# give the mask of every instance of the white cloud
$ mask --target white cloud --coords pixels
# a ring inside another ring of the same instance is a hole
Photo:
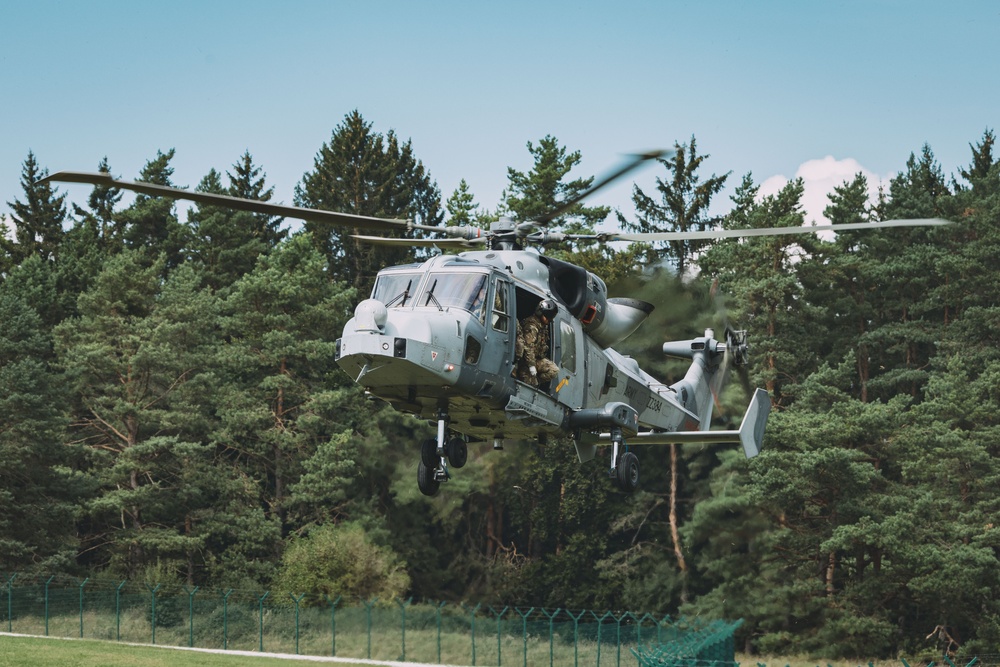
[[[806,223],[829,224],[822,212],[829,204],[828,196],[834,188],[852,180],[859,173],[863,174],[868,182],[870,200],[874,201],[877,195],[879,186],[882,182],[888,183],[889,177],[882,177],[865,168],[853,158],[837,159],[829,155],[821,159],[808,160],[800,165],[794,176],[803,179],[804,189],[802,200]],[[762,182],[759,195],[763,196],[775,194],[790,181],[783,175],[775,175]]]

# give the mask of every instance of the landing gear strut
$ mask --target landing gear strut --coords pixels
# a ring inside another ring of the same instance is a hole
[[[639,483],[639,468],[637,456],[632,451],[626,451],[619,456],[619,447],[625,447],[623,434],[621,428],[613,428],[611,432],[613,448],[612,453],[611,467],[608,474],[617,484],[620,489],[628,493],[635,491]]]
[[[447,413],[442,410],[438,413],[437,428],[437,438],[429,438],[422,441],[420,447],[420,459],[417,470],[418,487],[422,494],[429,496],[437,495],[441,483],[447,481],[450,477],[448,470],[449,465],[457,469],[462,468],[467,462],[468,454],[466,442],[462,438],[455,436],[449,438],[447,424],[449,420]]]

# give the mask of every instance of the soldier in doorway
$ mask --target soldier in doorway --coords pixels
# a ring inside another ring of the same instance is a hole
[[[538,305],[533,314],[518,322],[518,326],[515,349],[517,360],[517,379],[530,385],[536,386],[550,382],[558,374],[558,368],[548,357],[550,351],[549,326],[557,311],[557,306],[551,299],[544,299]]]

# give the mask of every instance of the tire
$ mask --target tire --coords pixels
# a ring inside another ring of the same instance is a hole
[[[434,477],[434,472],[435,468],[426,466],[423,461],[419,461],[417,469],[417,477],[418,487],[421,493],[426,496],[432,497],[438,494],[440,487],[440,483]]]
[[[639,469],[638,460],[635,454],[631,452],[625,452],[619,459],[616,468],[616,480],[620,489],[628,493],[635,491],[639,483]]]
[[[466,464],[468,457],[468,452],[466,443],[460,438],[454,437],[447,442],[445,447],[449,463],[453,468],[460,469]]]
[[[433,470],[438,466],[440,460],[437,454],[437,439],[429,438],[422,441],[420,447],[421,462],[427,467]]]

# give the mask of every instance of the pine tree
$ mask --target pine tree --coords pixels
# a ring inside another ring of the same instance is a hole
[[[970,145],[972,152],[972,164],[967,168],[960,169],[960,174],[969,184],[976,195],[985,197],[995,193],[998,186],[995,169],[997,162],[993,154],[993,149],[995,142],[995,134],[991,129],[987,129],[978,145]],[[956,184],[956,190],[965,188]]]
[[[142,249],[152,259],[163,253],[166,259],[165,270],[178,266],[184,260],[184,250],[189,246],[189,230],[178,221],[174,211],[174,200],[138,194],[133,204],[120,213],[125,248]],[[174,170],[169,163],[176,152],[172,149],[165,153],[157,150],[157,156],[145,164],[137,181],[173,187],[171,179]]]
[[[288,510],[294,487],[303,474],[335,470],[337,460],[352,459],[355,442],[351,435],[366,419],[359,392],[344,376],[338,384],[335,362],[335,339],[349,315],[354,293],[327,278],[324,257],[314,248],[308,233],[296,234],[258,262],[254,270],[236,282],[226,300],[223,332],[230,342],[219,350],[219,362],[226,378],[220,390],[220,424],[214,437],[231,461],[248,479],[260,480],[258,504],[264,507],[267,521],[286,534],[293,524]],[[299,504],[305,503],[300,491]]]
[[[122,190],[113,186],[98,185],[93,187],[88,198],[88,210],[74,205],[74,211],[80,220],[73,226],[81,230],[78,234],[82,234],[93,240],[104,253],[114,253],[121,249],[123,242],[122,222],[117,214],[116,208],[122,197]],[[98,164],[98,172],[108,174],[112,172],[105,156]]]
[[[63,444],[69,419],[65,409],[69,396],[52,352],[52,325],[45,322],[49,311],[57,309],[56,273],[50,261],[34,256],[23,261],[0,286],[0,568],[7,572],[61,572],[72,568],[76,547],[73,503],[87,493],[86,486],[71,471],[72,460]]]
[[[411,142],[401,143],[391,129],[385,136],[372,131],[371,125],[355,110],[347,115],[342,123],[335,128],[330,141],[322,146],[315,159],[313,171],[306,173],[295,191],[295,203],[300,206],[360,215],[397,219],[410,219],[419,224],[439,225],[444,215],[440,208],[440,192],[421,162],[414,157]],[[398,264],[413,259],[413,253],[409,248],[385,248],[357,242],[350,235],[366,232],[359,228],[351,229],[308,220],[305,227],[329,261],[332,278],[353,286],[363,293],[369,291],[376,272],[386,265]]]
[[[37,182],[49,174],[47,170],[40,167],[33,152],[30,151],[22,167],[21,184],[25,197],[25,201],[16,200],[8,203],[13,216],[15,239],[16,243],[12,246],[14,264],[19,263],[32,256],[40,256],[43,260],[55,257],[64,235],[63,225],[67,217],[65,201],[66,196],[57,194],[51,184]]]
[[[527,147],[534,160],[532,170],[526,173],[508,167],[508,187],[503,193],[499,214],[512,215],[519,221],[529,221],[549,214],[556,210],[565,202],[573,199],[590,189],[595,177],[566,180],[570,171],[581,162],[581,153],[577,151],[571,153],[552,136],[548,134],[535,145],[529,141]],[[642,249],[638,246],[619,251],[608,245],[597,245],[566,243],[544,249],[547,255],[576,264],[600,276],[608,283],[633,274],[642,256]],[[587,206],[579,202],[550,222],[547,229],[579,234],[594,234],[596,226],[609,216],[610,208],[606,206]]]
[[[445,206],[449,216],[447,222],[448,226],[470,226],[476,224],[479,217],[479,206],[475,201],[474,196],[470,190],[467,182],[463,178],[456,189],[447,201]]]
[[[1000,217],[1000,161],[993,154],[994,137],[991,131],[987,131],[979,144],[972,147],[972,164],[960,171],[967,183],[955,183],[955,218],[958,224],[952,225],[948,232],[947,250],[940,259],[941,272],[947,277],[939,289],[938,297],[953,308],[944,314],[947,322],[955,321],[968,307],[992,308],[1000,291],[1000,275],[985,268],[997,265],[1000,245],[997,221]]]
[[[191,256],[204,266],[207,284],[215,290],[227,289],[238,279],[252,270],[259,257],[271,251],[286,234],[280,227],[281,220],[272,216],[232,210],[221,207],[199,205],[188,212],[188,223],[191,228]],[[235,174],[227,172],[230,182],[228,189],[222,186],[220,175],[213,168],[196,187],[198,191],[264,201],[269,201],[273,194],[273,188],[266,188],[260,168],[253,165],[252,158],[247,151],[234,166]]]
[[[562,203],[584,193],[593,183],[594,177],[565,180],[570,171],[581,163],[581,153],[577,151],[570,153],[551,135],[547,135],[535,145],[529,141],[527,147],[534,160],[532,170],[526,174],[508,166],[508,186],[502,196],[504,208],[519,221],[530,221],[555,211]],[[574,233],[592,233],[595,225],[603,221],[611,211],[609,207],[589,207],[579,203],[551,222],[551,228]]]
[[[709,155],[698,155],[695,137],[691,136],[690,144],[675,144],[675,154],[669,159],[656,159],[670,174],[670,181],[656,177],[656,188],[660,195],[659,202],[644,193],[637,185],[633,186],[633,201],[638,214],[636,223],[629,222],[618,212],[618,219],[625,229],[637,232],[673,232],[704,231],[712,225],[713,221],[707,214],[713,197],[721,191],[731,171],[718,177],[714,174],[703,182],[697,172]],[[687,265],[707,242],[689,240],[668,242],[655,250],[658,257],[668,259],[680,275],[684,275]]]
[[[871,292],[874,321],[863,339],[870,353],[872,367],[887,369],[869,381],[868,390],[884,398],[902,392],[918,397],[927,377],[927,364],[953,305],[942,299],[939,290],[947,278],[940,274],[938,267],[947,254],[947,240],[952,231],[934,228],[914,227],[876,233],[872,232],[860,238],[859,255],[875,289]],[[880,202],[875,214],[884,219],[901,218],[951,217],[954,200],[930,148],[924,145],[919,160],[911,153],[905,170],[891,180],[887,200]]]
[[[266,176],[260,167],[255,165],[249,151],[245,152],[233,166],[233,172],[226,171],[230,184],[226,193],[231,196],[267,202],[272,200],[274,189],[265,185]],[[249,219],[247,226],[252,237],[259,240],[267,250],[272,249],[288,235],[282,227],[282,218],[258,214]]]
[[[845,350],[854,350],[857,367],[857,396],[863,403],[868,401],[868,384],[871,377],[871,352],[864,338],[876,317],[873,292],[879,288],[869,269],[871,264],[858,250],[865,242],[870,230],[841,232],[830,242],[804,236],[803,244],[808,253],[796,267],[811,307],[805,312],[812,315],[810,325],[825,334],[814,339],[814,348],[818,357],[834,367],[842,363]],[[872,216],[867,179],[859,172],[851,182],[836,186],[829,196],[830,204],[824,209],[824,215],[833,224],[853,224],[871,221]]]
[[[211,295],[199,289],[200,277],[189,267],[181,267],[163,281],[163,259],[150,263],[148,256],[137,250],[127,250],[109,259],[89,290],[80,297],[80,314],[55,328],[60,361],[67,370],[76,396],[72,440],[93,463],[90,471],[100,494],[85,507],[93,528],[88,533],[87,551],[96,562],[113,562],[121,573],[135,575],[160,558],[184,562],[202,547],[188,525],[195,507],[180,500],[184,494],[206,493],[204,489],[185,488],[183,480],[194,479],[193,470],[201,469],[199,480],[220,478],[203,472],[211,460],[211,450],[202,438],[211,420],[212,406],[203,399],[213,394],[213,376],[207,364],[218,347],[216,307]]]
[[[753,383],[761,382],[779,406],[784,400],[784,387],[804,378],[806,373],[815,368],[814,353],[810,343],[813,337],[800,314],[809,306],[801,300],[802,287],[796,273],[796,262],[802,255],[802,247],[795,236],[752,237],[740,241],[722,240],[707,249],[699,264],[707,280],[717,280],[720,293],[730,297],[729,315],[735,327],[748,329],[754,353],[751,379]],[[758,199],[759,187],[748,174],[732,198],[736,208],[722,221],[726,229],[744,229],[760,227],[799,227],[804,223],[801,202],[803,184],[800,179],[793,180],[776,194]]]

